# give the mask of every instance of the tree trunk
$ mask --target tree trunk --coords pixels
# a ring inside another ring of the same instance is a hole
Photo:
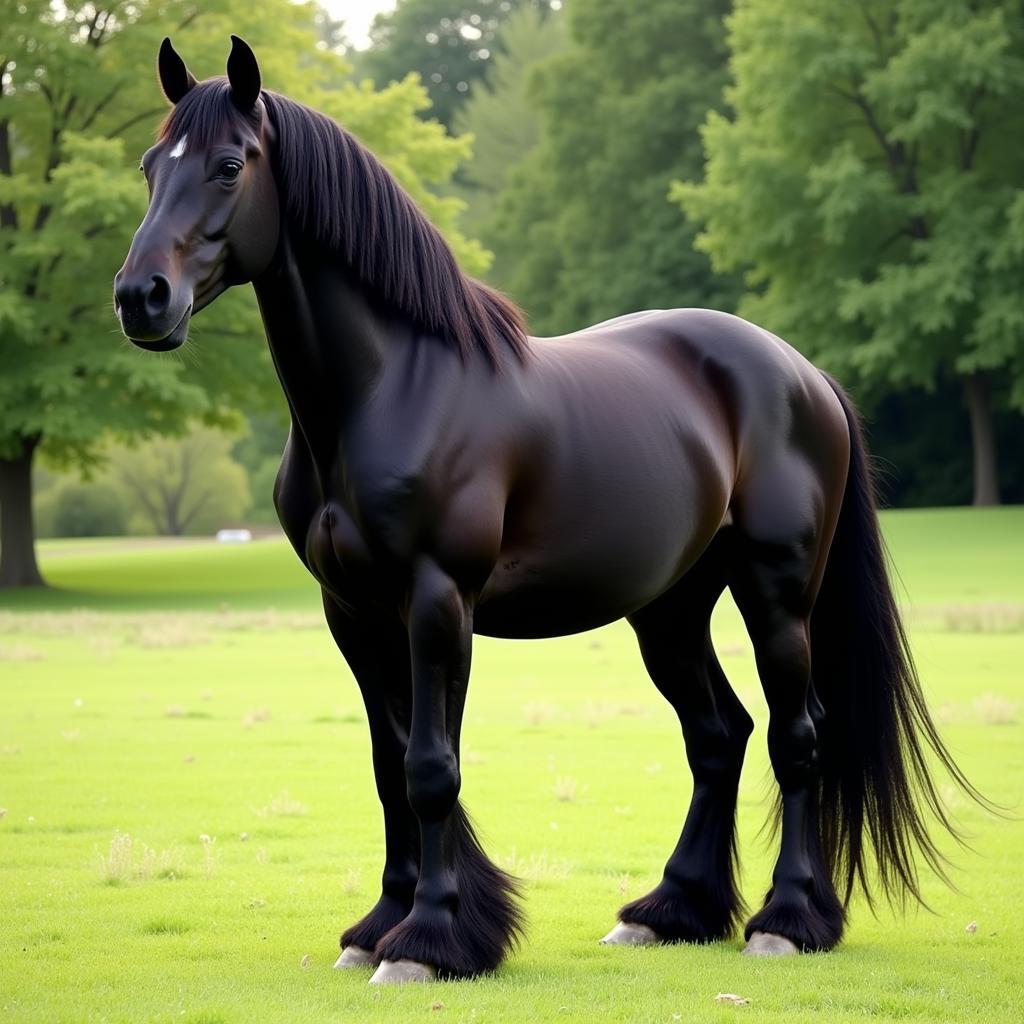
[[[37,439],[23,439],[21,453],[10,459],[0,458],[0,588],[44,585],[36,560],[34,526],[32,508],[32,486],[31,473],[33,454],[38,443]]]
[[[971,426],[973,451],[973,506],[991,506],[1000,504],[996,442],[991,405],[989,381],[986,373],[978,372],[965,377],[964,381]]]

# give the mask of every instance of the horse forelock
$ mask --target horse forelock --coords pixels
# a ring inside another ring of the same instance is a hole
[[[258,130],[259,118],[255,111],[247,114],[238,109],[232,100],[227,78],[214,78],[191,88],[171,110],[158,129],[158,141],[167,141],[183,148],[177,154],[209,148],[230,129]]]

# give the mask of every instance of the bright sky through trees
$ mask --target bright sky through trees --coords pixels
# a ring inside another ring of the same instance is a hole
[[[369,42],[369,28],[375,16],[379,13],[391,10],[395,7],[395,0],[325,0],[323,5],[333,17],[344,21],[346,36],[357,49],[365,48]]]

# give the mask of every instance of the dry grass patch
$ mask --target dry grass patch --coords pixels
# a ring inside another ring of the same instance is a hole
[[[104,632],[88,639],[88,645],[99,657],[106,658],[110,657],[116,650],[123,646],[123,641],[121,637],[108,632]]]
[[[719,657],[741,657],[747,655],[747,649],[743,644],[736,642],[715,645],[715,651]]]
[[[643,704],[627,704],[603,702],[588,702],[584,704],[581,715],[583,721],[590,728],[594,728],[603,723],[617,717],[645,717],[649,711]]]
[[[146,623],[135,630],[134,643],[139,647],[151,649],[175,649],[206,644],[212,642],[212,635],[207,631],[197,627],[194,623],[179,617]]]
[[[538,726],[554,719],[558,714],[558,707],[548,702],[540,701],[526,704],[523,708],[523,714],[528,724],[532,726]]]
[[[131,882],[142,882],[154,879],[175,879],[183,874],[180,855],[176,849],[158,851],[136,840],[126,833],[116,832],[111,840],[108,852],[99,856],[99,869],[101,880],[108,885],[119,885]]]
[[[243,728],[250,729],[256,724],[268,722],[270,716],[270,710],[264,707],[251,710],[244,715],[242,719],[242,723]]]
[[[934,712],[936,720],[942,726],[970,723],[997,726],[1013,725],[1018,722],[1019,712],[1019,704],[997,693],[987,692],[975,698],[970,705],[948,702],[943,702]]]
[[[43,652],[28,645],[19,644],[0,645],[0,662],[36,662],[44,660],[46,656]]]
[[[530,881],[555,880],[566,880],[572,875],[573,867],[571,862],[563,858],[551,858],[546,850],[526,855],[520,855],[514,846],[510,853],[497,859],[498,865],[504,870],[520,878]]]
[[[571,802],[575,801],[578,791],[578,785],[575,779],[571,777],[567,777],[558,776],[553,787],[553,792],[557,800],[561,802]]]
[[[211,878],[216,868],[216,855],[215,848],[216,838],[206,834],[200,834],[199,839],[203,849],[205,875],[207,878]]]
[[[945,630],[951,632],[980,633],[1015,633],[1024,632],[1024,603],[983,603],[979,604],[941,606],[940,617]]]
[[[321,614],[301,612],[279,612],[272,609],[260,611],[173,612],[162,611],[129,613],[99,612],[79,609],[59,612],[22,612],[0,611],[0,635],[25,635],[82,637],[95,648],[99,637],[112,636],[121,641],[143,647],[162,648],[209,642],[212,635],[225,632],[308,631],[324,629],[324,620]]]
[[[306,805],[290,796],[288,790],[284,790],[279,794],[271,798],[266,806],[259,808],[253,808],[254,813],[260,818],[275,817],[296,817],[305,815],[308,810]]]
[[[1017,722],[1018,707],[1016,703],[994,693],[985,693],[974,700],[972,706],[980,721],[987,725],[1011,725]]]

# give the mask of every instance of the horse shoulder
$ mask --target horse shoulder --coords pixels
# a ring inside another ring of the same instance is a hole
[[[273,490],[273,500],[278,517],[286,536],[301,560],[306,563],[306,543],[310,525],[321,504],[314,465],[308,449],[292,425],[287,440]]]

